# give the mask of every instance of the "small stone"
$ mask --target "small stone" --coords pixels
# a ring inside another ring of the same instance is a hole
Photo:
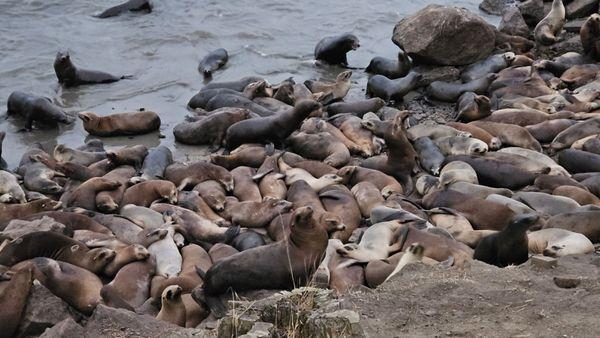
[[[530,260],[533,265],[540,268],[553,268],[558,266],[558,260],[555,258],[539,255],[534,255],[536,256],[532,256]]]
[[[553,279],[554,282],[558,287],[567,289],[576,287],[581,283],[581,279],[580,277],[572,276],[555,276]]]

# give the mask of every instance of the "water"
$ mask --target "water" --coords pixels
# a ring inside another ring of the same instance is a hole
[[[263,76],[273,84],[292,76],[298,82],[313,78],[333,79],[342,69],[333,66],[316,67],[312,59],[314,47],[322,37],[351,32],[359,37],[362,48],[347,55],[351,67],[365,67],[373,56],[395,57],[398,49],[391,41],[393,27],[402,18],[430,4],[443,1],[425,0],[402,1],[382,0],[359,1],[337,0],[324,1],[308,0],[249,1],[245,0],[211,1],[177,0],[154,1],[154,10],[151,14],[127,13],[110,19],[96,19],[92,15],[116,4],[121,0],[1,0],[0,5],[0,107],[6,107],[6,101],[11,92],[19,90],[49,97],[70,112],[93,111],[101,115],[144,108],[158,112],[162,120],[161,132],[166,138],[160,138],[158,133],[132,138],[103,138],[107,147],[142,143],[150,147],[163,144],[174,150],[176,159],[183,160],[206,153],[206,148],[180,145],[175,142],[171,129],[187,115],[186,103],[203,85],[203,79],[197,70],[198,61],[209,51],[222,47],[228,50],[230,57],[226,68],[214,74],[213,81],[227,81],[250,75]],[[7,132],[3,155],[11,168],[16,167],[23,152],[34,142],[40,142],[48,149],[60,143],[75,147],[83,143],[88,136],[78,119],[75,124],[56,129],[17,133],[24,126],[21,121],[12,117],[7,120],[0,117],[0,130]],[[53,63],[57,50],[68,49],[75,66],[104,71],[119,75],[134,75],[133,79],[110,84],[80,86],[75,88],[61,88],[54,73]],[[367,78],[362,71],[356,70],[352,78],[354,85],[349,97],[357,99],[363,96]],[[480,0],[465,0],[446,3],[467,8],[493,22],[499,18],[486,16],[477,9]]]

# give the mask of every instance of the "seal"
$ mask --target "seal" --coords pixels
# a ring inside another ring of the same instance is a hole
[[[347,166],[338,170],[337,174],[344,179],[343,183],[352,186],[364,181],[370,182],[376,185],[381,192],[383,197],[386,198],[395,193],[403,194],[403,189],[400,183],[393,177],[377,170],[355,166]]]
[[[551,149],[557,151],[566,148],[570,147],[576,141],[592,135],[598,134],[598,130],[600,130],[600,117],[596,117],[573,125],[565,129],[556,136],[552,141],[550,145]]]
[[[85,215],[71,212],[53,211],[44,211],[21,218],[20,219],[29,221],[43,218],[44,217],[49,217],[62,224],[72,231],[83,230],[87,230],[106,235],[112,235],[112,231],[106,227]]]
[[[600,155],[594,154],[589,152],[573,149],[568,149],[561,151],[558,155],[558,164],[565,168],[570,174],[579,173],[596,172],[600,171]]]
[[[467,163],[475,170],[480,184],[486,185],[491,187],[500,188],[505,188],[513,190],[532,184],[538,174],[528,172],[510,163],[498,161],[490,158],[468,155],[454,155],[446,157],[446,162],[457,161],[462,161]]]
[[[365,123],[375,122],[371,120],[365,121],[358,117],[351,115],[336,115],[329,122],[343,133],[348,139],[356,144],[359,148],[358,152],[365,157],[370,157],[380,153],[382,149],[382,142],[378,141],[371,131],[363,127]]]
[[[200,183],[195,186],[193,190],[198,192],[199,196],[209,205],[211,209],[220,212],[224,210],[226,201],[225,190],[222,185],[218,182],[213,180],[209,180]]]
[[[115,190],[121,186],[121,183],[103,178],[99,177],[94,177],[83,183],[73,190],[66,200],[66,206],[71,207],[79,207],[93,211],[96,209],[96,196],[98,192],[105,191],[111,191]]]
[[[211,77],[213,72],[223,67],[227,63],[228,59],[228,54],[226,50],[222,48],[219,48],[209,53],[203,57],[198,66],[198,71],[206,77]]]
[[[90,250],[82,243],[56,232],[50,231],[47,232],[39,231],[26,234],[10,242],[4,247],[0,253],[0,265],[12,266],[22,261],[38,257],[45,257],[66,262],[81,267],[94,273],[98,273],[102,272],[106,265],[114,259],[116,254],[113,250],[103,248],[99,248]]]
[[[263,238],[263,236],[254,231],[250,230],[242,231],[238,236],[236,236],[233,240],[231,244],[239,251],[243,251],[267,244]]]
[[[587,190],[579,187],[573,186],[559,186],[552,191],[552,195],[568,197],[574,200],[582,206],[587,205],[593,205],[600,206],[600,198],[591,193]]]
[[[149,13],[152,11],[152,6],[149,0],[129,0],[124,3],[107,9],[95,16],[102,19],[117,16],[126,11],[145,11]]]
[[[567,170],[556,163],[553,159],[546,155],[535,151],[518,147],[507,147],[497,151],[500,153],[506,153],[520,155],[520,156],[528,158],[529,161],[537,162],[546,167],[550,168],[549,175],[559,175],[570,176]]]
[[[175,163],[168,166],[165,170],[165,179],[172,182],[177,186],[180,191],[185,189],[188,185],[194,185],[209,180],[214,180],[220,183],[228,191],[233,191],[234,185],[234,181],[232,175],[224,168],[211,163],[201,161],[197,161],[186,165],[179,163]]]
[[[490,73],[483,77],[462,84],[440,81],[434,81],[426,89],[427,93],[430,98],[442,101],[455,103],[462,94],[468,92],[472,92],[481,95],[486,94],[491,83],[496,79],[498,75],[493,73]]]
[[[536,223],[539,217],[534,214],[524,214],[516,217],[503,229],[499,232],[483,238],[476,247],[474,253],[473,258],[498,267],[505,267],[509,265],[520,265],[528,260],[528,242],[527,231],[529,227]]]
[[[407,249],[392,272],[388,276],[384,281],[385,282],[389,280],[395,275],[401,272],[401,271],[406,265],[421,262],[423,258],[424,248],[421,244],[417,243],[412,243]]]
[[[264,79],[260,77],[252,76],[248,76],[240,79],[236,81],[224,82],[213,82],[208,84],[203,87],[203,90],[221,88],[225,88],[237,91],[238,92],[243,92],[246,87],[250,84],[255,82],[264,81]]]
[[[510,66],[516,57],[515,53],[511,52],[505,52],[507,53],[490,55],[489,57],[484,60],[476,62],[468,66],[462,71],[461,75],[461,79],[463,83],[471,82],[471,81],[485,77],[488,73],[497,73],[502,70]]]
[[[346,226],[344,230],[333,232],[331,236],[334,239],[338,239],[346,243],[352,235],[352,234],[359,226],[362,220],[360,208],[355,199],[352,193],[346,186],[339,184],[324,188],[320,191],[319,196],[323,205],[325,210],[338,216],[342,220],[342,224]]]
[[[199,272],[205,283],[202,288],[197,288],[193,291],[192,295],[196,301],[204,299],[217,317],[222,316],[224,311],[215,311],[214,298],[231,290],[239,292],[240,291],[264,289],[289,289],[305,285],[311,280],[312,275],[324,257],[328,242],[327,232],[323,228],[314,218],[312,207],[303,207],[295,210],[292,217],[291,233],[286,240],[243,251],[214,264],[206,273]],[[260,276],[270,276],[264,279]]]
[[[433,140],[444,137],[461,136],[470,138],[471,134],[467,132],[463,132],[452,127],[446,125],[432,124],[419,124],[408,128],[407,133],[408,138],[413,141],[421,137],[428,137]]]
[[[600,38],[600,16],[598,13],[594,13],[585,21],[580,30],[580,37],[584,53],[589,56],[595,60],[600,60],[600,45],[598,45]]]
[[[100,291],[103,286],[102,281],[93,273],[87,270],[71,264],[64,262],[42,257],[38,257],[18,264],[12,269],[18,270],[22,268],[32,267],[35,279],[43,285],[53,294],[60,298],[72,307],[86,315],[91,315],[95,308],[101,301]]]
[[[592,242],[587,237],[582,234],[559,228],[548,228],[528,233],[528,243],[529,251],[534,254],[542,254],[546,256],[556,257],[560,257],[568,255],[583,254],[594,252],[594,247]]]
[[[444,207],[431,209],[427,212],[432,223],[436,226],[446,230],[458,241],[467,245],[472,248],[475,248],[481,239],[496,232],[495,230],[474,230],[468,219],[454,209]]]
[[[555,119],[566,119],[574,117],[573,113],[566,111],[557,112],[550,114],[534,109],[526,107],[527,108],[518,109],[514,108],[500,109],[495,111],[489,116],[481,120],[486,121],[518,125],[523,127],[536,124]]]
[[[525,204],[540,214],[543,214],[552,216],[563,213],[576,211],[580,206],[577,202],[570,198],[562,196],[552,195],[540,192],[530,192],[521,191],[514,194],[512,198]]]
[[[452,136],[448,137],[436,138],[433,142],[438,148],[444,156],[455,155],[482,155],[488,151],[488,147],[486,143],[478,139],[469,137],[459,136]]]
[[[379,189],[371,182],[366,181],[364,182],[360,182],[352,187],[351,191],[356,200],[359,207],[362,215],[366,218],[370,217],[372,209],[377,206],[382,205],[386,202],[385,201]]]
[[[107,158],[116,166],[132,166],[136,169],[140,169],[146,156],[148,155],[148,149],[143,145],[136,145],[132,146],[126,146],[116,150],[110,150],[106,152]]]
[[[402,244],[394,241],[394,233],[404,226],[400,221],[396,220],[395,221],[381,222],[372,225],[365,230],[358,244],[353,243],[347,244],[337,249],[337,253],[346,258],[352,258],[355,262],[366,263],[374,260],[385,259],[395,252],[400,251]]]
[[[262,117],[266,117],[276,115],[276,112],[266,108],[246,97],[238,93],[232,94],[226,93],[214,95],[206,104],[205,109],[208,111],[212,111],[216,110],[220,108],[230,107],[230,108],[234,107],[247,109],[257,115]]]
[[[536,43],[543,45],[551,45],[556,42],[558,34],[560,33],[564,25],[566,11],[564,6],[562,0],[553,0],[551,10],[535,27],[534,32],[534,36]]]
[[[470,134],[472,137],[482,141],[487,144],[488,148],[491,150],[496,150],[498,149],[503,145],[500,139],[492,136],[492,135],[483,129],[470,124],[466,124],[458,122],[450,122],[445,125],[452,127],[457,130]]]
[[[261,166],[267,157],[273,154],[274,150],[273,144],[263,145],[259,145],[245,144],[233,150],[227,155],[211,154],[210,158],[211,162],[226,169],[231,170],[238,166],[247,166],[257,168]]]
[[[176,204],[178,192],[176,186],[172,182],[160,180],[153,180],[140,183],[130,187],[124,192],[121,205],[134,204],[140,206],[149,207],[153,202],[165,200],[172,204]]]
[[[289,186],[298,181],[305,181],[313,190],[317,192],[328,186],[342,182],[344,179],[336,174],[328,174],[324,175],[317,179],[313,176],[307,171],[303,169],[299,168],[292,168],[286,165],[287,166],[280,165],[281,170],[285,175],[285,183]]]
[[[165,277],[166,278],[176,277],[181,272],[182,264],[182,257],[174,241],[174,237],[175,231],[172,222],[167,222],[161,227],[167,230],[167,235],[163,238],[153,243],[147,248],[150,255],[156,262],[156,275]]]
[[[113,277],[119,272],[121,268],[132,262],[146,260],[150,255],[148,251],[144,246],[137,244],[133,244],[116,250],[116,254],[113,260],[110,261],[104,268],[103,272],[105,276]]]
[[[11,337],[15,334],[25,310],[28,300],[30,291],[33,281],[33,276],[31,268],[25,268],[15,273],[7,284],[5,288],[0,291],[0,329],[6,337]]]
[[[350,77],[352,76],[352,71],[348,70],[342,72],[337,75],[335,82],[331,83],[309,80],[305,81],[304,84],[313,94],[321,93],[322,97],[329,96],[329,98],[325,101],[337,101],[343,99],[347,94],[351,87]],[[325,104],[321,98],[320,102]]]
[[[225,210],[226,213],[230,216],[232,224],[241,226],[247,228],[262,228],[266,226],[278,215],[290,211],[293,204],[285,200],[268,199],[260,202],[251,202],[227,203]]]
[[[135,173],[135,169],[130,166],[122,166],[116,169],[115,169],[102,177],[106,179],[120,184],[119,188],[109,191],[101,191],[96,195],[95,200],[96,209],[105,213],[114,213],[120,208],[124,193],[127,188],[127,183]]]
[[[445,157],[442,153],[438,147],[430,138],[426,137],[422,137],[415,140],[413,144],[414,148],[418,155],[418,161],[421,167],[431,174],[436,176],[439,175],[442,164],[444,161]]]
[[[301,122],[313,112],[321,109],[321,105],[315,101],[305,100],[297,103],[293,109],[275,116],[254,118],[235,123],[228,128],[226,134],[226,148],[233,149],[245,143],[265,143],[272,142],[279,144],[295,130],[300,126]]]
[[[6,171],[0,170],[0,202],[6,202],[15,201],[19,203],[27,203],[25,193],[19,184],[16,177],[12,174]]]
[[[406,94],[418,87],[418,83],[422,80],[422,75],[412,71],[404,77],[392,80],[382,75],[374,75],[368,80],[366,94],[371,97],[377,97],[383,99],[386,103],[391,100],[400,102]]]
[[[348,259],[344,258],[337,254],[336,249],[344,245],[340,240],[333,239],[329,241],[325,257],[317,270],[313,276],[312,284],[318,287],[327,287],[340,294],[344,294],[350,290],[355,290],[365,284],[365,275],[363,267],[359,265],[344,266]]]
[[[182,122],[174,127],[173,132],[176,140],[181,143],[194,145],[203,144],[210,144],[211,150],[215,150],[224,145],[225,137],[227,129],[232,125],[237,122],[251,118],[252,114],[249,110],[242,108],[231,108],[227,107],[214,110],[210,115],[193,122]]]
[[[138,111],[140,112],[120,113],[103,116],[99,116],[92,112],[81,112],[77,115],[83,122],[84,129],[91,135],[107,137],[110,136],[119,136],[140,135],[150,133],[159,129],[161,124],[160,117],[155,112],[147,111]]]
[[[3,143],[7,133],[0,131],[0,170],[4,170],[7,168],[7,164],[5,160],[2,156]]]
[[[558,134],[577,123],[577,121],[570,119],[554,119],[552,120],[548,120],[537,124],[525,126],[525,129],[537,140],[542,143],[549,143],[553,141]]]
[[[13,219],[21,219],[34,214],[45,211],[53,211],[62,207],[62,203],[46,198],[22,204],[10,204],[0,203],[0,231]]]
[[[155,266],[153,261],[149,259],[144,261],[138,261],[127,264],[121,268],[111,282],[103,286],[101,293],[102,298],[107,305],[116,307],[116,303],[124,303],[129,307],[134,309],[143,305],[150,296],[150,284],[155,272]]]
[[[376,112],[385,105],[385,101],[379,98],[373,98],[365,100],[350,102],[336,102],[329,105],[326,108],[328,115],[331,116],[348,113],[362,118],[366,113],[371,112]]]
[[[497,137],[501,141],[503,145],[510,145],[540,152],[542,149],[540,143],[523,127],[515,125],[502,123],[483,121],[474,121],[469,123],[470,124],[485,130],[495,137]]]
[[[303,122],[300,128],[300,131],[310,133],[326,132],[332,135],[336,139],[344,144],[351,154],[358,154],[367,156],[364,151],[368,152],[368,150],[363,151],[361,147],[353,141],[348,138],[342,131],[330,123],[322,119],[318,118],[309,118]],[[345,104],[340,102],[341,103],[334,103],[328,106],[329,107],[339,104]]]
[[[62,174],[66,177],[76,181],[85,181],[91,178],[103,176],[110,170],[115,167],[113,164],[106,160],[100,161],[95,164],[88,167],[70,161],[66,162],[60,163],[50,158],[49,155],[40,153],[31,156],[32,161],[43,163],[48,168],[54,171],[54,174],[58,173]]]
[[[600,239],[600,227],[596,218],[600,216],[600,210],[589,210],[587,211],[578,211],[565,213],[556,215],[548,219],[545,226],[542,228],[559,228],[583,234],[593,243],[597,243]]]
[[[338,36],[331,36],[321,39],[317,44],[314,51],[315,59],[324,61],[330,64],[337,64],[345,66],[348,66],[347,57],[347,53],[360,47],[359,39],[353,34],[346,33]]]
[[[374,57],[370,62],[365,71],[370,73],[382,75],[390,79],[395,79],[403,77],[407,75],[411,69],[413,65],[411,58],[401,49],[398,53],[396,60],[384,58],[385,57]]]
[[[171,285],[164,290],[161,296],[161,309],[156,318],[163,321],[169,322],[176,325],[180,326],[185,327],[186,321],[186,309],[181,297],[182,295],[182,290],[180,286],[176,285]]]
[[[167,167],[173,163],[173,156],[171,150],[165,146],[159,146],[149,150],[148,154],[145,158],[141,170],[141,174],[139,177],[135,177],[130,180],[130,183],[135,184],[145,181],[163,179],[165,170]]]
[[[53,152],[53,156],[56,161],[60,163],[71,162],[84,166],[89,166],[95,163],[103,160],[107,158],[107,154],[104,152],[91,152],[74,149],[70,148],[63,144],[59,144],[54,148]]]
[[[255,173],[255,169],[248,167],[241,166],[236,168],[231,171],[231,173],[234,179],[234,186],[233,195],[237,198],[242,202],[246,201],[261,202],[263,198],[262,198],[260,190],[258,186],[253,179]]]
[[[293,150],[300,155],[306,158],[322,161],[326,164],[333,167],[340,167],[346,165],[351,159],[349,150],[344,143],[340,141],[328,132],[311,133],[299,132],[293,132],[287,139]]]
[[[490,99],[486,96],[482,95],[478,95],[472,92],[465,92],[458,98],[457,105],[457,113],[456,120],[463,122],[468,122],[481,119],[486,117],[490,115],[491,113]]]
[[[54,69],[59,83],[67,87],[70,87],[87,84],[93,84],[112,83],[124,79],[132,77],[130,76],[115,76],[104,72],[77,68],[71,61],[69,52],[65,51],[58,51],[54,63]]]
[[[7,116],[16,115],[25,119],[25,130],[32,130],[34,121],[38,125],[55,125],[56,123],[69,124],[74,123],[74,118],[66,113],[62,108],[52,103],[51,99],[19,91],[16,91],[11,93],[7,101]]]

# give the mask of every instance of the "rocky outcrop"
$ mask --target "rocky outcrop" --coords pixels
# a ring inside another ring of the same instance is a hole
[[[411,16],[404,18],[395,26],[392,39],[394,43],[404,50],[417,62],[438,65],[450,65],[454,66],[470,64],[483,59],[490,55],[495,45],[495,31],[480,17],[463,8],[435,5],[430,5]]]
[[[59,323],[64,320],[72,317],[68,304],[58,297],[52,294],[47,288],[35,282],[31,289],[29,298],[17,332],[19,336],[35,336],[39,335],[49,328]]]
[[[62,224],[57,222],[53,219],[45,216],[40,219],[31,221],[17,220],[13,220],[8,224],[4,230],[0,232],[0,238],[11,239],[11,240],[20,237],[29,233],[41,231],[52,231],[60,233],[65,235],[69,235],[69,231],[66,226]]]
[[[502,15],[507,9],[515,6],[516,0],[484,0],[479,4],[479,9],[486,13],[494,15]]]
[[[598,10],[598,6],[599,0],[574,0],[565,6],[566,12],[566,18],[569,19],[579,18],[590,15]]]
[[[506,10],[503,15],[500,23],[497,30],[510,35],[515,35],[527,38],[531,37],[531,31],[524,19],[519,9],[513,7]]]

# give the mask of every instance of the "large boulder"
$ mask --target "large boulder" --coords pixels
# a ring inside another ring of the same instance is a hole
[[[31,221],[17,220],[12,220],[0,234],[0,239],[8,239],[12,240],[33,232],[44,231],[53,231],[65,235],[70,235],[69,229],[64,225],[55,221],[54,219],[45,216],[40,219]]]
[[[520,11],[525,21],[530,27],[534,27],[543,19],[545,15],[544,2],[543,0],[528,0],[518,4],[518,8]]]
[[[484,0],[479,4],[479,9],[486,13],[494,15],[501,15],[507,9],[515,6],[516,0]]]
[[[31,336],[38,336],[47,329],[61,322],[66,319],[72,318],[72,311],[66,303],[60,298],[54,295],[45,287],[36,282],[32,286],[27,304],[18,329],[18,336],[24,337]]]
[[[598,9],[598,5],[599,1],[597,0],[574,0],[574,1],[565,6],[566,12],[566,18],[569,19],[580,18],[589,15],[593,13]]]
[[[495,33],[493,28],[480,17],[463,8],[435,5],[429,5],[411,16],[403,19],[395,26],[393,34],[392,41],[406,52],[417,62],[438,65],[449,65],[454,66],[467,65],[486,58],[493,51],[495,44]]]
[[[506,34],[519,36],[527,38],[531,37],[531,31],[524,19],[521,13],[517,8],[513,7],[506,10],[503,15],[500,23],[498,27],[498,30]]]

